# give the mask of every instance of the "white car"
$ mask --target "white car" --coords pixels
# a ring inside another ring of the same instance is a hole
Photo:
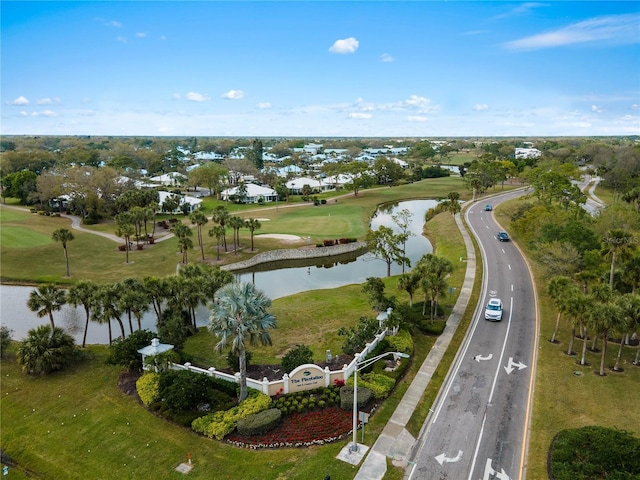
[[[496,298],[491,298],[488,303],[485,310],[485,319],[491,321],[501,321],[503,313],[503,305],[501,300]]]

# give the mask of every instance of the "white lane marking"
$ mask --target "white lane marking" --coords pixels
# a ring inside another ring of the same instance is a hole
[[[486,356],[477,355],[473,357],[473,360],[475,360],[479,363],[480,361],[484,361],[491,360],[493,356],[493,354],[490,354]]]
[[[520,362],[516,363],[514,362],[512,357],[509,357],[509,359],[508,366],[504,367],[507,374],[510,374],[514,369],[514,367],[517,367],[519,371],[520,370],[527,367],[528,366]]]
[[[443,466],[443,463],[450,463],[457,462],[462,459],[463,451],[459,449],[457,456],[455,457],[450,458],[445,455],[445,453],[443,453],[435,457],[439,464]]]
[[[509,270],[512,270],[511,266],[509,263],[508,266]]]

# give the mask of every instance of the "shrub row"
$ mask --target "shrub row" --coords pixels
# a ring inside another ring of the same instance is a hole
[[[220,440],[230,433],[236,428],[239,421],[251,415],[259,413],[270,408],[272,404],[271,397],[265,394],[251,391],[249,395],[241,404],[226,411],[220,411],[195,419],[192,423],[192,429],[198,433],[202,433],[208,437]]]

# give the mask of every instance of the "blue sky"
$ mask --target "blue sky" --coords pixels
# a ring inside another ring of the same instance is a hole
[[[567,2],[452,1],[252,2],[238,1],[28,2],[1,1],[1,133],[5,135],[275,136],[292,137],[354,136],[415,137],[462,136],[580,136],[640,134],[640,2],[606,1]]]

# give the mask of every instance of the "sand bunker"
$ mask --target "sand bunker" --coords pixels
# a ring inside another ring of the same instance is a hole
[[[282,240],[287,241],[298,241],[302,240],[302,238],[298,236],[294,235],[284,234],[262,234],[258,235],[255,235],[264,238],[270,238]]]

